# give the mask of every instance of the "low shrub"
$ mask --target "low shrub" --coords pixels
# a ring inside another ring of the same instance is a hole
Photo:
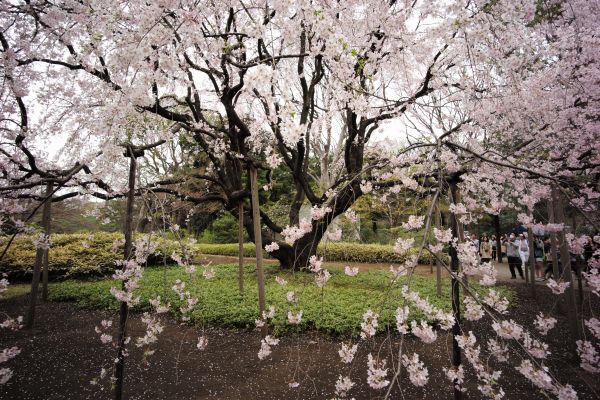
[[[360,272],[356,277],[349,277],[340,271],[331,271],[332,277],[323,290],[314,285],[314,273],[278,271],[276,266],[266,267],[266,300],[268,306],[274,306],[276,310],[275,318],[269,324],[269,328],[276,333],[316,330],[341,335],[358,335],[363,313],[369,308],[380,314],[378,330],[383,331],[388,327],[395,328],[394,312],[403,302],[400,292],[408,277],[403,278],[390,288],[391,273],[383,271]],[[245,294],[239,295],[237,277],[238,265],[223,265],[215,267],[216,277],[210,280],[202,278],[200,271],[190,276],[179,266],[147,268],[134,296],[140,296],[141,301],[133,310],[139,312],[149,310],[148,300],[160,295],[163,303],[170,303],[172,312],[177,315],[183,302],[170,288],[178,278],[186,283],[186,290],[199,300],[191,315],[192,323],[253,329],[258,313],[258,299],[255,270],[253,266],[245,267]],[[118,310],[118,304],[109,291],[112,286],[117,286],[119,282],[108,279],[83,282],[71,280],[54,284],[50,291],[50,299],[57,301],[75,301],[80,307]],[[432,305],[450,311],[450,286],[447,278],[443,283],[443,295],[438,298],[434,279],[415,275],[411,278],[411,289],[419,292],[422,298],[428,298]],[[303,310],[303,317],[300,326],[290,325],[287,321],[287,313]],[[296,291],[299,303],[292,306],[285,300],[287,291]],[[410,319],[420,320],[425,316],[415,307],[411,307]],[[498,287],[497,290],[510,299],[513,293],[505,287]],[[275,276],[283,278],[288,282],[284,287],[276,283]],[[479,290],[478,285],[472,285],[472,290]]]

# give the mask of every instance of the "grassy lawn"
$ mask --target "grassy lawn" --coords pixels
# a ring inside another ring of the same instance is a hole
[[[323,290],[314,285],[314,274],[298,272],[281,272],[275,267],[266,267],[267,306],[272,305],[276,308],[276,316],[269,326],[277,333],[314,329],[335,334],[358,335],[363,314],[368,307],[379,313],[379,327],[382,331],[386,325],[395,326],[394,311],[403,302],[399,291],[406,281],[406,276],[390,288],[391,273],[381,271],[360,272],[357,277],[348,277],[340,270],[331,270],[332,277]],[[199,300],[191,315],[193,323],[247,328],[254,327],[254,321],[258,316],[255,266],[246,266],[244,277],[246,290],[242,297],[238,292],[237,265],[222,265],[215,267],[216,275],[212,280],[203,279],[200,270],[191,276],[177,266],[147,268],[136,293],[142,299],[135,312],[149,309],[148,299],[159,295],[176,309],[183,303],[171,288],[177,279],[184,281],[187,289]],[[73,301],[83,308],[118,309],[118,304],[109,292],[110,287],[121,283],[110,279],[83,281],[70,280],[51,285],[50,298],[55,301]],[[443,297],[437,297],[435,290],[435,279],[431,277],[413,276],[411,283],[411,290],[418,290],[423,298],[428,298],[432,304],[446,310],[450,310],[449,282],[444,280]],[[303,310],[302,322],[298,327],[287,324],[287,314],[289,310],[296,311]],[[286,299],[286,292],[294,290],[299,300],[298,304],[290,305]],[[287,285],[281,286],[275,282],[275,275],[288,280]],[[412,318],[419,319],[421,315],[414,307],[411,312]],[[510,299],[512,292],[499,286],[500,291]]]

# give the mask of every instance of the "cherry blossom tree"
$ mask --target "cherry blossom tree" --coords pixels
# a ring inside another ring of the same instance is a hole
[[[196,201],[220,200],[231,212],[250,195],[244,178],[247,162],[252,161],[267,173],[281,163],[290,170],[294,180],[295,192],[287,227],[279,226],[263,212],[265,244],[276,240],[280,248],[272,253],[284,266],[305,265],[332,219],[347,210],[385,162],[369,146],[370,139],[384,121],[398,117],[434,91],[440,80],[455,63],[452,48],[456,34],[450,19],[438,20],[437,14],[463,12],[459,7],[408,5],[379,1],[364,6],[361,2],[273,4],[227,2],[199,7],[195,2],[144,4],[112,2],[99,8],[93,2],[56,5],[33,3],[6,6],[5,18],[20,21],[4,34],[7,41],[20,37],[11,63],[34,75],[36,67],[71,76],[76,87],[67,90],[81,98],[75,107],[89,110],[93,103],[97,117],[83,123],[87,132],[103,137],[126,122],[125,110],[133,109],[163,117],[189,132],[209,158],[211,173],[202,177],[218,185],[218,190]],[[314,189],[307,175],[311,153],[311,138],[323,135],[322,128],[334,118],[343,121],[343,172],[326,188]],[[299,210],[305,200],[316,210],[311,219],[300,221]],[[244,220],[252,238],[252,219],[249,213]],[[99,14],[118,18],[97,18]],[[21,45],[25,39],[34,45]]]

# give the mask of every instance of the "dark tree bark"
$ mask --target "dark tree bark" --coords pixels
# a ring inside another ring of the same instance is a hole
[[[331,222],[339,215],[348,210],[351,206],[362,194],[359,183],[354,181],[341,188],[336,197],[336,201],[331,205],[332,211],[325,214],[323,218],[312,222],[312,229],[299,239],[295,241],[292,246],[282,241],[277,241],[279,245],[279,249],[270,254],[279,261],[282,268],[289,269],[301,269],[307,267],[310,257],[316,254],[318,245]],[[264,245],[274,241],[274,235],[269,231],[263,231]],[[253,235],[250,231],[250,224],[248,221],[245,226],[253,241],[254,239]]]
[[[314,229],[295,242],[293,246],[286,245],[280,245],[280,249],[270,254],[279,261],[282,268],[289,269],[302,269],[308,266],[310,257],[316,254],[318,245],[323,236],[326,228],[324,229]]]
[[[457,275],[459,271],[459,261],[457,251],[454,246],[450,246],[451,268],[452,273],[451,280],[452,311],[455,321],[452,328],[453,340],[452,363],[455,368],[459,367],[461,363],[461,351],[456,338],[461,334],[460,323],[460,284]],[[460,227],[458,219],[455,215],[451,215],[451,228],[453,237],[459,237],[460,233]],[[453,204],[458,203],[459,192],[455,181],[449,181]],[[462,393],[456,380],[455,379],[453,389],[454,399],[458,400],[462,399]]]
[[[130,164],[128,186],[128,190],[124,230],[124,260],[130,260],[133,248],[133,218],[135,195],[136,169],[137,164],[136,159],[137,154],[132,146],[128,146],[126,156],[130,158]],[[118,341],[117,356],[115,364],[114,377],[114,400],[121,400],[123,395],[124,369],[125,371],[125,351],[127,335],[127,322],[129,309],[127,302],[120,302],[120,309],[118,331]],[[125,284],[123,281],[123,289]]]

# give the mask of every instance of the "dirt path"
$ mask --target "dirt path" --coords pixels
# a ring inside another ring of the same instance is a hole
[[[203,331],[210,344],[204,352],[195,348],[200,328],[179,325],[173,320],[163,320],[165,328],[154,348],[157,352],[145,360],[140,349],[131,344],[126,366],[126,399],[324,399],[333,397],[335,381],[340,374],[349,375],[357,383],[348,395],[358,400],[381,398],[382,391],[370,389],[366,383],[366,359],[369,351],[391,360],[396,359],[399,336],[378,335],[375,340],[361,341],[355,360],[350,366],[342,364],[337,353],[342,340],[315,333],[285,336],[269,358],[261,361],[256,357],[261,343],[258,332],[211,328]],[[23,350],[20,355],[7,363],[16,373],[9,383],[0,387],[0,399],[111,399],[109,384],[93,385],[89,382],[99,376],[102,364],[110,369],[110,361],[115,355],[114,349],[101,343],[93,328],[104,318],[115,320],[116,316],[100,311],[83,311],[69,303],[50,303],[39,305],[36,327],[33,331],[1,332],[0,348],[18,346]],[[440,331],[435,345],[425,345],[410,335],[405,338],[405,353],[417,352],[429,370],[429,384],[421,388],[414,387],[405,375],[401,377],[400,386],[395,386],[391,399],[451,399],[451,387],[441,368],[450,365],[451,335]],[[572,383],[578,391],[580,399],[598,399],[598,380],[577,368],[577,360],[565,337],[568,330],[564,317],[559,317],[559,324],[547,339],[554,354],[546,363],[563,381]],[[513,368],[504,366],[500,383],[506,393],[506,399],[539,399],[543,397],[533,386],[525,382]],[[523,285],[514,285],[521,305],[512,311],[510,317],[531,328],[531,317],[538,310],[546,311],[550,305],[533,301]],[[0,301],[0,309],[12,315],[23,314],[27,303],[27,296],[22,296]],[[472,370],[468,368],[467,399],[481,399]],[[132,336],[142,335],[142,324],[136,315],[131,318]],[[483,344],[490,335],[490,331],[475,331]],[[299,382],[298,388],[290,388],[289,382]],[[513,355],[512,363],[518,363],[519,358]],[[588,388],[586,381],[596,387]]]
[[[361,271],[384,270],[389,270],[390,265],[394,265],[391,263],[370,263],[348,262],[343,262],[325,261],[323,265],[327,268],[336,269],[344,269],[345,266],[358,267]],[[213,265],[226,264],[238,264],[238,256],[232,256],[210,255],[207,254],[200,256],[199,261],[203,263],[212,262]],[[419,265],[417,273],[430,273],[431,266],[427,265]],[[256,258],[245,257],[244,260],[245,265],[250,265],[256,262]],[[273,259],[264,259],[265,264],[270,265],[278,265],[278,261]]]
[[[389,270],[391,263],[369,263],[347,262],[336,262],[326,261],[324,264],[326,268],[335,269],[342,269],[346,266],[357,267],[362,271]],[[508,264],[505,259],[503,263],[499,263],[496,261],[492,261],[498,273],[497,278],[499,282],[525,284],[526,280],[519,278],[515,280],[511,279],[511,275],[509,269]],[[238,264],[238,257],[231,256],[211,255],[202,255],[198,261],[204,264],[210,262],[214,265],[225,264]],[[436,267],[429,265],[417,265],[416,273],[422,276],[430,276],[435,280]],[[255,258],[244,257],[244,264],[249,265],[257,263]],[[277,265],[279,261],[271,259],[264,259],[265,265]],[[547,282],[541,281],[536,281],[536,286],[545,286]],[[442,267],[442,277],[449,277],[448,272]],[[578,291],[577,278],[574,278],[575,283],[574,287]],[[589,291],[588,287],[583,290]]]

